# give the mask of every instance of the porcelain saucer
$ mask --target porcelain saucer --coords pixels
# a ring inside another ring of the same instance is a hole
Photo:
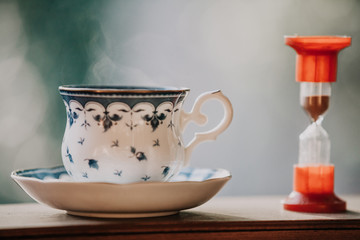
[[[68,214],[81,216],[96,217],[119,218],[148,217],[172,215],[182,210],[189,209],[200,205],[206,202],[214,196],[225,184],[231,177],[230,172],[224,169],[211,169],[185,168],[169,182],[145,182],[126,184],[120,184],[96,182],[74,182],[67,173],[63,166],[51,168],[42,168],[12,171],[11,176],[29,196],[38,202],[57,209],[65,210]]]

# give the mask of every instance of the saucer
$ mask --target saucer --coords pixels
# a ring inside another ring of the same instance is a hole
[[[67,173],[63,166],[51,168],[42,168],[12,171],[11,176],[29,196],[38,202],[54,208],[64,210],[71,215],[94,217],[119,218],[150,217],[171,215],[179,212],[179,211],[196,207],[206,202],[214,196],[225,184],[231,177],[230,172],[224,169],[211,169],[185,168],[169,182],[145,182],[125,184],[119,184],[99,182],[74,182]]]

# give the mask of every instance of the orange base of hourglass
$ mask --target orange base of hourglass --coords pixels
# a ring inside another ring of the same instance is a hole
[[[294,165],[294,190],[283,202],[284,209],[294,211],[301,212],[324,213],[333,213],[346,211],[346,202],[337,197],[334,192],[334,165],[326,165],[306,166]]]

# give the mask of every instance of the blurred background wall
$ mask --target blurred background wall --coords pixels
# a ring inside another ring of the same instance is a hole
[[[310,122],[299,105],[299,84],[295,82],[295,52],[284,44],[283,36],[292,34],[307,35],[349,35],[353,37],[353,45],[339,54],[338,81],[334,84],[330,107],[323,125],[330,135],[332,143],[331,161],[336,165],[335,189],[338,194],[349,194],[360,193],[360,16],[360,1],[352,0],[242,0],[188,0],[174,1],[158,0],[109,1],[93,0],[48,0],[0,1],[0,168],[0,203],[32,201],[10,178],[10,171],[20,168],[50,167],[61,164],[60,147],[66,119],[64,106],[57,89],[58,85],[87,83],[137,85],[162,85],[185,86],[191,88],[191,93],[186,101],[185,110],[190,110],[193,102],[200,93],[210,90],[221,89],[232,101],[235,113],[232,126],[214,142],[203,143],[193,152],[191,165],[196,167],[223,168],[231,170],[233,178],[219,194],[224,195],[245,195],[288,194],[292,189],[292,165],[297,162],[298,150],[298,136]],[[183,138],[189,142],[195,130],[205,130],[216,124],[221,118],[221,105],[216,103],[204,105],[204,110],[212,120],[207,127],[189,126]]]

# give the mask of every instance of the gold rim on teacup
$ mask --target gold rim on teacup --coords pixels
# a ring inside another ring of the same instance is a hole
[[[183,93],[191,90],[188,88],[165,87],[145,86],[137,86],[115,85],[64,85],[59,87],[59,91],[73,92],[76,93],[80,92],[91,93],[102,94],[100,93],[109,94],[109,93],[118,94],[146,94],[153,93],[151,94],[172,93]]]

